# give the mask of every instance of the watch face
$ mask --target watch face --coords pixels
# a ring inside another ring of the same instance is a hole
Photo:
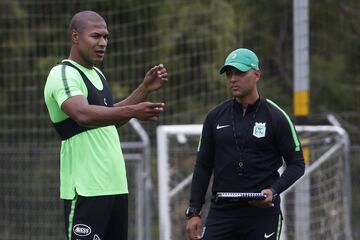
[[[196,208],[190,207],[186,209],[185,214],[187,217],[194,216],[194,215],[198,215],[199,213],[199,212]]]
[[[185,214],[186,216],[190,216],[191,214],[191,208],[190,207],[186,209]]]

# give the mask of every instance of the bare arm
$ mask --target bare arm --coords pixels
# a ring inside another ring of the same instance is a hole
[[[120,107],[135,104],[145,101],[149,93],[149,92],[142,82],[127,98],[122,101],[119,102],[114,104],[114,107]]]
[[[87,126],[97,126],[118,125],[122,125],[132,118],[137,118],[141,120],[145,120],[154,121],[158,119],[159,114],[163,111],[164,103],[159,103],[143,102],[138,104],[116,107],[109,107],[94,105],[90,105],[87,100],[84,96],[79,95],[71,97],[65,101],[63,103],[61,106],[62,110],[79,124]]]
[[[145,101],[149,93],[150,93],[159,89],[165,85],[168,80],[167,77],[167,71],[163,64],[159,64],[150,69],[146,74],[142,83],[124,100],[118,103],[114,104],[115,107],[117,107],[135,104]]]

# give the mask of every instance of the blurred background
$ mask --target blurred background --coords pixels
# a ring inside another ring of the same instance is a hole
[[[157,125],[184,124],[201,124],[207,112],[213,107],[230,96],[224,80],[218,73],[226,56],[234,49],[244,47],[254,50],[259,57],[262,74],[259,84],[260,94],[274,101],[293,117],[294,75],[294,48],[293,1],[281,0],[268,1],[232,0],[156,0],[150,1],[128,0],[89,0],[85,1],[75,0],[0,0],[0,114],[0,238],[5,240],[44,239],[65,239],[64,232],[62,203],[59,199],[59,152],[60,142],[51,125],[43,99],[43,89],[49,69],[68,56],[70,45],[67,30],[69,21],[74,13],[81,10],[95,10],[105,17],[110,31],[109,45],[106,58],[101,67],[111,85],[115,99],[122,100],[141,82],[146,70],[155,64],[164,63],[169,73],[169,81],[166,87],[151,96],[149,100],[166,102],[166,108],[158,123],[141,122],[141,127],[129,123],[119,129],[120,138],[124,144],[130,188],[130,196],[135,199],[130,206],[130,239],[139,239],[138,227],[143,224],[133,216],[139,216],[150,207],[152,211],[149,221],[151,239],[159,239],[158,230],[156,130]],[[329,124],[327,117],[330,112],[348,133],[351,145],[349,153],[351,184],[351,226],[353,239],[360,239],[360,145],[360,21],[360,2],[356,0],[320,0],[309,2],[308,11],[309,29],[308,38],[310,110],[307,124]],[[142,193],[138,188],[146,178],[148,201],[137,206]],[[136,129],[144,130],[148,138],[146,145]]]

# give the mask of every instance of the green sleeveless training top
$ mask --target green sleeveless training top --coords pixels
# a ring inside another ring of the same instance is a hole
[[[82,196],[92,196],[121,194],[128,193],[128,190],[125,165],[119,137],[117,130],[115,126],[107,126],[87,130],[61,142],[60,159],[60,195],[61,199],[73,199],[76,193]],[[45,102],[52,122],[57,123],[69,117],[61,110],[61,104],[70,97],[78,95],[88,96],[87,88],[78,70],[70,66],[58,65],[51,69],[46,82],[44,92]],[[88,69],[80,65],[73,61],[65,60],[69,61],[83,72],[98,91],[103,89],[103,85],[99,76],[94,69]]]

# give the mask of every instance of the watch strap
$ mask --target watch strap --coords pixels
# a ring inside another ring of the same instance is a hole
[[[200,214],[200,210],[198,208],[192,207],[188,207],[185,211],[185,216],[189,219],[196,216],[201,217]]]

